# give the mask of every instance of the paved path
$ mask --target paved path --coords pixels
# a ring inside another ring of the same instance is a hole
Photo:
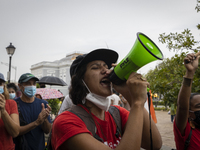
[[[165,111],[155,111],[157,119],[157,124],[156,124],[161,135],[163,143],[162,149],[160,150],[167,150],[176,149],[174,140],[173,127],[173,123],[171,123],[171,116]]]

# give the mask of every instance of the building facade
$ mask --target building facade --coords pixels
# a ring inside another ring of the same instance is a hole
[[[59,89],[64,95],[67,95],[68,93],[68,87],[70,84],[71,77],[70,76],[70,72],[69,70],[71,65],[73,61],[78,55],[82,55],[84,53],[78,52],[72,52],[74,53],[67,54],[65,58],[51,62],[47,61],[43,61],[39,63],[32,65],[30,71],[31,69],[31,73],[40,79],[41,77],[48,76],[53,76],[57,77],[61,79],[67,83],[67,86],[51,86],[51,88]]]

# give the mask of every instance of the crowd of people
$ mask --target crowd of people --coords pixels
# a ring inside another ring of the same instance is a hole
[[[49,133],[51,130],[51,121],[49,115],[51,108],[46,100],[39,99],[35,97],[36,89],[36,83],[39,79],[33,75],[29,73],[24,73],[26,74],[21,75],[18,81],[18,86],[13,83],[5,84],[5,80],[4,75],[0,73],[0,120],[0,129],[1,133],[0,140],[0,149],[5,150],[23,150],[21,149],[28,150],[44,150],[45,144],[44,133]],[[22,96],[18,97],[17,95],[18,87]]]
[[[125,83],[118,85],[112,84],[109,79],[109,75],[111,72],[110,68],[115,66],[118,58],[117,52],[109,49],[96,49],[87,54],[77,56],[70,67],[71,84],[69,88],[69,93],[64,99],[57,116],[52,123],[49,115],[51,111],[51,107],[49,106],[47,101],[42,99],[41,95],[36,94],[36,84],[39,79],[30,73],[25,73],[21,75],[18,81],[18,85],[11,83],[7,84],[3,74],[0,72],[0,149],[5,150],[45,150],[45,142],[44,133],[50,133],[50,143],[49,147],[54,150],[60,150],[64,149],[71,150],[88,149],[86,150],[120,149],[124,150],[135,149],[140,150],[140,148],[146,149],[159,150],[162,146],[162,139],[155,122],[150,120],[149,114],[144,105],[147,99],[147,87],[150,87],[148,82],[140,73],[132,72]],[[195,150],[200,148],[200,93],[191,93],[192,81],[193,77],[198,66],[200,56],[195,57],[195,54],[188,54],[184,60],[186,71],[180,91],[178,96],[176,113],[172,117],[176,146],[177,150],[188,149]]]

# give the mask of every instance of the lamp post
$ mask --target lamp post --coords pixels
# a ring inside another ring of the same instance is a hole
[[[12,56],[14,53],[16,48],[12,45],[12,43],[10,43],[10,45],[7,47],[6,48],[7,52],[9,56],[9,73],[8,77],[9,75],[8,82],[9,83],[10,83],[11,71],[11,60]]]

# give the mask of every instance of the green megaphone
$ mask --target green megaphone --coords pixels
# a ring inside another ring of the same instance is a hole
[[[163,55],[159,48],[157,46],[152,40],[142,33],[138,32],[137,34],[137,38],[135,42],[135,43],[130,51],[113,70],[110,75],[109,78],[112,83],[118,85],[123,83],[128,79],[129,75],[133,72],[137,72],[138,69],[151,62],[157,60],[161,60],[163,59]]]

